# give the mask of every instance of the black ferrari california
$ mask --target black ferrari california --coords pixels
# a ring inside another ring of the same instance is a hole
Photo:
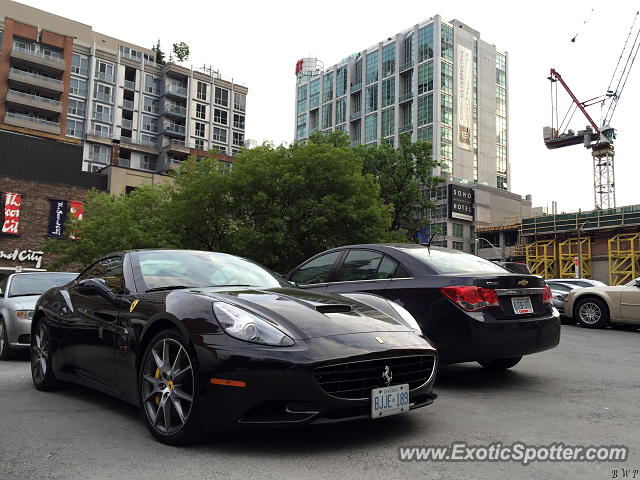
[[[150,432],[161,442],[177,445],[192,441],[204,431],[338,422],[384,417],[431,404],[437,395],[432,391],[437,365],[437,352],[405,309],[379,296],[367,294],[329,295],[301,290],[254,262],[227,254],[180,250],[137,250],[109,254],[86,268],[72,283],[47,291],[37,302],[32,324],[31,361],[32,378],[37,390],[52,390],[64,381],[82,384],[140,406],[143,418]]]
[[[529,274],[513,273],[485,259],[456,250],[413,244],[365,244],[340,247],[320,253],[289,272],[287,278],[302,288],[319,293],[346,294],[353,292],[363,292],[380,295],[406,308],[417,321],[425,335],[433,341],[438,350],[441,364],[477,361],[485,367],[496,370],[507,369],[517,364],[523,356],[553,348],[559,344],[561,329],[558,311],[553,307],[551,291],[542,278]]]

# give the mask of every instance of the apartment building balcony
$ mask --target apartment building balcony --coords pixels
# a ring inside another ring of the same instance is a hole
[[[100,101],[108,103],[113,103],[113,95],[102,92],[100,92],[96,90],[95,92],[94,90],[93,98]]]
[[[188,95],[187,93],[187,89],[188,88],[172,84],[165,84],[165,95],[169,96],[173,96],[179,98],[186,99]]]
[[[163,105],[163,115],[175,117],[180,118],[186,118],[186,108],[183,106],[172,104],[165,102]]]
[[[410,132],[413,130],[413,126],[412,123],[410,123],[400,126],[399,125],[398,133],[402,134],[403,133]]]
[[[361,118],[362,114],[359,110],[358,112],[355,112],[351,113],[350,118],[351,121],[356,120]]]
[[[98,121],[105,123],[112,123],[112,116],[109,114],[107,114],[99,112],[93,112],[92,119]]]
[[[43,67],[51,71],[60,72],[66,70],[66,63],[64,59],[43,51],[15,46],[14,46],[10,53],[11,58],[17,59],[28,64],[37,66],[42,68]]]
[[[173,123],[166,122],[162,124],[162,133],[169,136],[173,136],[184,137],[185,135],[185,126]]]
[[[64,90],[64,86],[62,81],[57,79],[19,69],[12,67],[9,72],[9,77],[8,77],[12,84],[16,84],[52,93],[61,94]]]
[[[162,146],[163,150],[169,153],[177,153],[190,154],[190,148],[184,140],[175,139],[171,139],[164,142]]]
[[[127,90],[135,91],[135,81],[127,80],[125,78],[124,83],[124,88]]]
[[[7,103],[16,104],[21,106],[25,106],[45,112],[53,112],[59,114],[62,112],[62,106],[60,101],[51,99],[37,95],[22,92],[15,90],[8,90],[6,97]]]
[[[359,83],[351,85],[350,90],[351,93],[354,93],[362,89],[362,84],[360,81]]]
[[[159,150],[156,142],[148,140],[144,137],[140,136],[120,136],[120,148],[138,152],[154,154],[159,154]]]
[[[133,111],[134,109],[134,102],[131,100],[124,99],[122,104],[123,108],[129,110]]]
[[[115,83],[115,78],[114,74],[109,74],[104,72],[100,72],[96,71],[94,77],[98,80],[109,83]]]
[[[412,67],[413,69],[413,61],[411,61],[400,65],[399,69],[399,73],[401,73],[410,70]]]
[[[119,167],[130,168],[131,160],[126,158],[118,158],[117,161],[117,163]]]
[[[90,136],[101,138],[111,139],[112,137],[112,133],[110,129],[102,128],[88,128],[86,134]]]
[[[133,123],[131,119],[122,118],[121,125],[122,128],[131,130],[133,127]]]
[[[411,91],[410,91],[403,93],[399,98],[399,103],[403,103],[412,100],[413,96],[413,92]]]
[[[7,124],[41,131],[56,134],[60,134],[60,124],[57,122],[50,121],[27,115],[13,112],[6,112],[4,119],[4,123]]]

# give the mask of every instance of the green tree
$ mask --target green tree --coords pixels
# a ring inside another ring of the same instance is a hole
[[[420,142],[412,143],[409,135],[402,135],[397,149],[388,144],[356,147],[364,160],[363,171],[375,176],[380,185],[380,194],[384,204],[392,207],[392,218],[390,230],[404,235],[407,240],[412,240],[417,232],[427,225],[427,212],[435,206],[429,201],[428,194],[429,189],[442,182],[441,178],[432,176],[432,169],[440,164],[432,159],[432,147],[430,142]]]
[[[176,236],[170,226],[168,214],[170,197],[168,186],[144,186],[135,190],[128,195],[111,196],[107,193],[94,191],[90,192],[86,200],[83,220],[79,221],[69,220],[66,225],[66,232],[75,232],[76,240],[46,239],[43,250],[57,259],[49,267],[56,268],[67,265],[86,265],[100,256],[113,251],[140,248],[167,248],[179,246]]]
[[[173,52],[178,61],[182,62],[187,60],[190,54],[190,50],[188,45],[185,42],[173,43]]]
[[[197,160],[190,156],[180,167],[175,177],[173,190],[171,194],[171,217],[170,222],[173,230],[176,234],[182,247],[218,251],[229,251],[231,247],[230,243],[235,227],[233,204],[230,191],[230,175],[222,172],[220,160],[214,159],[205,159]]]
[[[152,48],[156,55],[155,59],[156,63],[164,65],[165,63],[165,55],[160,46],[160,40],[159,38],[157,42]]]
[[[238,221],[230,249],[235,253],[255,259],[273,269],[283,273],[310,256],[326,249],[345,244],[375,242],[384,238],[390,223],[389,209],[382,204],[379,195],[379,188],[373,176],[362,174],[362,159],[352,147],[348,146],[344,136],[338,133],[324,137],[313,136],[304,144],[276,147],[266,144],[240,153],[230,175],[235,214]]]

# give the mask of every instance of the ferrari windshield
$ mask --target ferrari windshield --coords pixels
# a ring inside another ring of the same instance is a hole
[[[77,273],[63,273],[54,272],[50,273],[36,273],[18,274],[13,277],[10,283],[8,294],[9,297],[24,296],[31,296],[40,295],[51,288],[64,285],[70,282],[77,277]]]
[[[138,252],[135,257],[137,261],[141,278],[144,282],[145,291],[180,288],[201,287],[247,286],[264,288],[293,287],[288,282],[278,275],[251,261],[228,254],[196,251],[165,250],[167,251],[146,251]]]

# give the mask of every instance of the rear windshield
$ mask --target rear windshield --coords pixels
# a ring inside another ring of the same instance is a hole
[[[72,281],[77,277],[77,273],[63,273],[32,273],[21,275],[15,275],[11,281],[8,294],[9,297],[22,296],[31,296],[40,295],[51,288],[64,285]]]
[[[504,273],[508,271],[492,262],[477,256],[458,251],[446,251],[426,248],[417,248],[403,249],[404,252],[417,258],[425,263],[436,272],[442,274],[477,273]]]

